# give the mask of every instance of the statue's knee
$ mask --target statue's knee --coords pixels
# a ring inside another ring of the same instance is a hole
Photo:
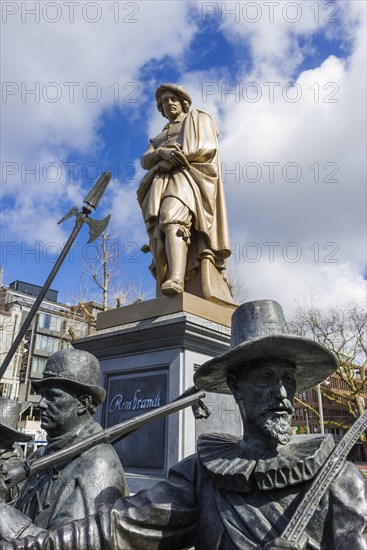
[[[190,228],[183,224],[169,223],[171,224],[162,224],[162,231],[168,236],[172,236],[179,241],[184,241],[188,245],[190,242],[190,237],[191,235]]]

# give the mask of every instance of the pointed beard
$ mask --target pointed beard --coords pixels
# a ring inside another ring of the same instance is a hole
[[[268,438],[270,437],[272,439],[283,445],[287,444],[289,442],[291,433],[290,430],[292,418],[292,414],[288,414],[285,416],[277,417],[274,415],[269,416],[269,414],[259,417],[257,424],[262,433]]]

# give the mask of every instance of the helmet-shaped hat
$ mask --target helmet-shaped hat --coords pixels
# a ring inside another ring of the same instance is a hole
[[[99,385],[100,373],[100,365],[98,359],[93,355],[87,351],[70,348],[70,349],[61,350],[51,355],[47,361],[43,375],[43,379],[39,381],[33,381],[32,384],[37,391],[41,388],[47,385],[60,385],[76,389],[91,396],[95,404],[102,404],[106,396],[106,390]]]
[[[18,422],[19,416],[21,412],[22,406],[20,402],[11,399],[0,397],[0,431],[11,437],[14,441],[21,442],[27,442],[33,439],[32,435],[26,434],[18,430]]]

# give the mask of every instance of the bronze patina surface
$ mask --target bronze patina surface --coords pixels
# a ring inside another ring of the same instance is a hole
[[[0,533],[3,538],[10,540],[20,536],[24,529],[33,534],[41,533],[46,529],[58,528],[73,520],[83,518],[96,512],[102,504],[111,504],[120,496],[127,495],[127,490],[123,470],[117,454],[109,443],[102,443],[75,457],[30,477],[23,486],[15,507],[3,505],[0,512]],[[105,390],[99,386],[100,362],[91,354],[82,350],[68,349],[54,353],[47,361],[42,380],[36,382],[37,391],[41,394],[41,427],[47,431],[47,445],[38,449],[30,457],[30,461],[68,447],[74,443],[102,431],[101,426],[93,420],[92,415],[105,398]]]
[[[15,442],[29,442],[33,437],[22,432],[18,431],[18,421],[22,407],[20,402],[8,398],[0,397],[0,474],[4,468],[11,466],[22,466],[24,463],[24,457],[20,448],[15,446]],[[0,479],[0,502],[10,502],[18,497],[18,487],[8,488]]]
[[[353,464],[345,462],[325,492],[310,519],[301,542],[292,542],[281,537],[299,504],[328,457],[334,445],[331,435],[291,436],[290,431],[293,410],[292,401],[298,388],[298,374],[307,369],[311,386],[319,380],[318,363],[311,360],[314,351],[313,342],[289,337],[281,358],[276,352],[277,336],[283,338],[284,316],[278,303],[267,300],[242,304],[234,318],[232,326],[233,349],[224,355],[225,361],[217,365],[239,407],[243,425],[243,439],[221,434],[202,435],[198,441],[198,452],[171,468],[168,479],[131,497],[117,499],[115,503],[97,514],[55,530],[41,533],[35,538],[27,527],[20,534],[21,540],[0,545],[1,549],[20,548],[24,549],[41,548],[59,550],[85,549],[164,550],[194,548],[198,550],[302,549],[343,550],[366,550],[367,482]],[[196,384],[203,387],[211,384],[212,360],[197,371]],[[324,363],[331,372],[335,362],[333,355],[324,348]],[[264,354],[252,357],[248,350],[254,340],[257,351],[264,341]],[[268,352],[269,320],[274,340],[274,357]],[[235,368],[226,369],[231,359],[236,358]],[[300,382],[302,390],[305,378],[301,375]],[[245,331],[244,318],[250,330]],[[311,347],[306,355],[307,341]],[[296,349],[302,349],[298,359]],[[309,360],[302,366],[305,356]]]

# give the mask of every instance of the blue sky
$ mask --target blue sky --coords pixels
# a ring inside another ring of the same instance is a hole
[[[44,11],[40,2],[2,2],[2,256],[5,284],[18,279],[42,285],[73,225],[71,219],[59,227],[56,222],[73,206],[79,206],[101,171],[111,169],[114,177],[94,217],[101,218],[112,213],[111,234],[119,255],[118,269],[121,287],[133,280],[144,287],[154,286],[148,269],[149,257],[138,250],[147,240],[135,194],[142,171],[138,162],[150,138],[160,131],[165,122],[155,108],[154,91],[161,82],[180,82],[192,93],[193,105],[212,114],[220,130],[221,158],[233,250],[229,271],[245,284],[247,299],[274,298],[290,312],[296,301],[314,296],[322,307],[365,298],[366,247],[365,144],[365,35],[366,3],[358,1],[324,2],[274,2],[272,14],[268,3],[258,2],[104,2],[81,2],[72,15],[65,1]],[[86,248],[87,230],[83,228],[76,245],[53,284],[64,301],[73,301],[90,283],[84,264],[95,248]]]

